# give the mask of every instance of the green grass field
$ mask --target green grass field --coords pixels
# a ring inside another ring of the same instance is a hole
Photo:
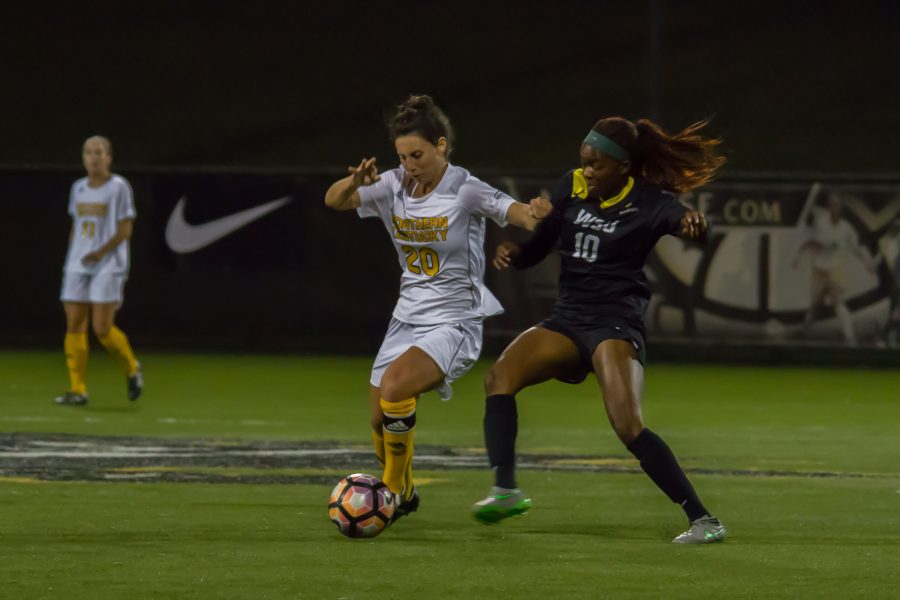
[[[546,384],[520,394],[520,452],[556,457],[546,468],[520,471],[520,483],[535,502],[530,514],[495,527],[484,527],[470,518],[468,509],[491,485],[488,469],[417,468],[423,507],[375,540],[346,540],[327,521],[325,505],[332,484],[352,470],[375,471],[372,458],[350,468],[327,463],[292,463],[292,457],[233,463],[227,448],[293,448],[304,442],[364,451],[368,443],[368,358],[252,357],[147,354],[142,356],[147,384],[145,397],[133,405],[124,398],[124,381],[107,357],[95,350],[89,370],[91,404],[85,408],[57,407],[49,401],[68,384],[61,353],[0,352],[0,598],[475,598],[896,598],[900,587],[900,372],[886,371],[651,365],[647,374],[644,414],[648,424],[670,442],[705,502],[728,525],[730,537],[723,545],[678,548],[668,542],[687,525],[683,516],[642,473],[607,425],[596,384]],[[481,448],[482,380],[484,363],[454,386],[456,396],[446,404],[430,393],[420,401],[416,443],[425,454],[445,448],[470,456]],[[200,439],[221,441],[222,456],[207,456],[202,464],[167,466],[127,456],[133,440],[150,448]],[[91,447],[105,439],[127,455],[116,467],[91,457],[69,459],[67,472],[40,457],[40,449]],[[594,472],[565,470],[568,463],[600,465]],[[25,458],[15,449],[25,442],[32,453]]]

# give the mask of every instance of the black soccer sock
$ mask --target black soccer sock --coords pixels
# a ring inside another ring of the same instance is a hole
[[[694,489],[668,446],[657,434],[646,428],[626,447],[639,461],[642,468],[655,484],[674,502],[682,507],[690,521],[710,514],[699,499]]]
[[[517,433],[517,412],[515,395],[497,395],[487,396],[484,423],[484,429],[485,441],[489,460],[492,467],[495,471],[495,486],[512,489],[516,487],[515,476],[515,444]]]

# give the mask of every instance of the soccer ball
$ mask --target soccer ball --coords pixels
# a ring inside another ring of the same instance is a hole
[[[329,499],[328,510],[329,517],[343,535],[352,538],[371,538],[380,534],[386,527],[393,516],[395,508],[394,496],[381,480],[371,475],[358,473],[350,475],[342,479],[334,488]]]

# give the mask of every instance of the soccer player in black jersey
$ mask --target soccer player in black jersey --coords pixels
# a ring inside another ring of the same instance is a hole
[[[644,316],[651,294],[642,266],[658,239],[667,233],[701,241],[706,236],[707,222],[703,214],[681,205],[674,194],[708,183],[726,160],[716,152],[720,141],[700,135],[705,120],[671,136],[650,120],[630,121],[618,116],[598,120],[583,142],[580,151],[581,167],[564,175],[551,196],[552,210],[524,245],[505,243],[498,247],[493,263],[497,268],[534,266],[557,247],[562,257],[558,299],[550,317],[518,336],[506,349],[486,376],[485,437],[489,460],[495,471],[495,484],[487,498],[474,505],[475,518],[487,524],[527,511],[531,501],[516,486],[514,470],[517,415],[515,395],[524,388],[554,378],[578,384],[592,371],[600,385],[608,419],[623,444],[638,459],[643,470],[669,498],[683,508],[690,522],[689,529],[672,540],[676,543],[706,543],[724,540],[726,528],[704,507],[667,444],[642,423],[643,365],[645,361]]]

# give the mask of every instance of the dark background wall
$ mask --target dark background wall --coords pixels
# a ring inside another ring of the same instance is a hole
[[[78,165],[80,141],[97,131],[113,138],[119,168],[138,165],[239,165],[342,166],[366,154],[377,154],[385,167],[395,162],[383,128],[384,113],[410,92],[429,92],[448,110],[458,130],[457,162],[475,170],[556,173],[572,164],[582,135],[598,117],[615,113],[631,117],[653,116],[672,129],[713,114],[712,132],[724,136],[730,150],[731,170],[896,171],[900,148],[900,111],[895,110],[900,84],[900,3],[888,1],[679,2],[660,0],[625,2],[300,2],[278,1],[249,3],[211,2],[92,2],[6,5],[0,24],[1,127],[0,164]]]
[[[338,172],[364,155],[377,155],[382,169],[397,163],[383,126],[388,112],[410,93],[429,93],[450,113],[459,142],[452,160],[494,183],[552,181],[576,162],[579,142],[596,119],[611,114],[654,118],[670,131],[712,115],[710,132],[725,139],[732,179],[763,170],[789,179],[801,172],[819,173],[799,180],[820,181],[839,173],[858,173],[849,180],[896,181],[900,151],[900,43],[900,3],[886,0],[718,2],[659,0],[571,2],[305,2],[278,0],[249,3],[186,1],[5,4],[0,20],[0,207],[10,225],[0,240],[0,273],[19,284],[5,286],[0,343],[21,346],[58,345],[64,321],[56,295],[69,224],[64,213],[69,183],[81,174],[80,145],[88,135],[105,134],[115,143],[115,170],[132,180],[140,213],[133,242],[134,264],[121,321],[140,344],[270,350],[277,347],[335,349],[369,352],[379,343],[396,294],[397,261],[380,225],[322,209],[321,193]],[[163,238],[165,223],[180,196],[191,197],[187,219],[201,223],[283,194],[295,196],[293,204],[210,248],[186,257],[168,251]],[[509,294],[514,285],[498,281],[496,289],[540,312],[545,298]],[[491,326],[505,335],[520,326],[511,311]],[[363,268],[340,270],[359,254],[366,260]],[[235,315],[241,316],[240,327],[222,328]],[[357,302],[360,308],[348,313],[345,302]]]

